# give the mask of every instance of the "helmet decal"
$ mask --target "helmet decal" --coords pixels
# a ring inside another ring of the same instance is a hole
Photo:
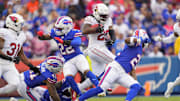
[[[10,16],[11,20],[16,23],[17,21],[18,23],[18,21],[17,17],[13,16]]]

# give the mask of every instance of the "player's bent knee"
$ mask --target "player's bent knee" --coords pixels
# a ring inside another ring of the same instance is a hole
[[[133,89],[137,91],[138,92],[139,92],[141,88],[142,88],[140,84],[134,84],[129,88],[132,89]]]
[[[84,76],[85,75],[91,70],[85,70],[84,72]]]

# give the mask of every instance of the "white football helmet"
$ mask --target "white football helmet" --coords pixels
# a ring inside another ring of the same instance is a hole
[[[61,16],[63,17],[59,17],[56,22],[55,25],[55,31],[56,35],[63,35],[68,33],[69,32],[70,32],[73,27],[73,22],[71,18],[67,16]]]
[[[180,8],[177,13],[176,18],[178,20],[180,20]]]
[[[5,24],[6,24],[6,27],[10,28],[18,32],[21,31],[22,27],[24,23],[24,20],[22,16],[18,14],[14,13],[12,14],[11,14],[7,16]]]
[[[93,9],[93,16],[99,21],[100,21],[101,24],[105,24],[105,23],[109,16],[109,9],[105,4],[101,3],[97,4]]]
[[[53,73],[57,73],[61,71],[61,68],[63,68],[64,62],[64,58],[63,57],[51,56],[47,58],[46,63],[46,67],[49,71]]]
[[[140,38],[144,40],[147,39],[149,39],[149,37],[146,31],[142,29],[138,29],[134,31],[133,34],[134,37]]]

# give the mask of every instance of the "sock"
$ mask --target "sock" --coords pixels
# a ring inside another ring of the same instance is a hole
[[[90,71],[88,71],[86,75],[96,87],[98,86],[99,82],[96,76]]]
[[[84,100],[89,98],[95,96],[100,93],[103,92],[103,89],[99,87],[95,87],[97,88],[93,88],[89,90],[85,93],[83,94],[79,97],[79,101],[84,101]]]
[[[126,98],[127,101],[131,101],[138,93],[141,88],[142,87],[138,84],[133,84],[130,88],[130,90],[127,95]]]
[[[84,90],[84,89],[89,87],[93,85],[89,78],[86,79],[86,80],[79,84],[78,83],[79,88],[81,91]]]
[[[174,86],[180,85],[180,77],[179,75],[173,83],[173,87]]]
[[[67,76],[66,79],[69,84],[74,91],[79,95],[81,95],[82,94],[79,88],[78,87],[76,82],[75,82],[73,77],[71,76]]]
[[[0,94],[6,94],[10,93],[14,91],[16,91],[17,87],[16,85],[9,84],[1,88],[0,89]]]

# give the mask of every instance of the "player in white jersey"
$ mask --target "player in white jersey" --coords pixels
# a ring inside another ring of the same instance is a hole
[[[13,63],[19,63],[20,60],[22,60],[22,62],[30,67],[30,69],[34,70],[35,72],[39,72],[37,68],[32,65],[24,54],[22,46],[26,39],[25,34],[21,32],[22,25],[24,22],[24,21],[23,17],[18,14],[9,14],[11,15],[7,16],[5,24],[6,28],[0,28],[0,77],[3,77],[4,80],[7,81],[8,84],[0,89],[0,94],[6,94],[16,90],[19,82],[19,74],[15,67],[15,64]]]
[[[176,20],[179,21],[175,23],[173,27],[174,33],[167,37],[159,37],[161,36],[154,37],[155,41],[161,41],[165,43],[170,43],[174,41],[179,37],[180,37],[180,8],[176,16]],[[172,92],[174,87],[178,85],[180,85],[180,75],[179,75],[174,82],[169,82],[167,86],[167,89],[164,95],[166,98],[170,97],[170,96]],[[180,60],[180,51],[179,49],[179,53],[178,56]]]
[[[109,10],[107,6],[105,4],[101,3],[95,6],[93,10],[93,14],[85,18],[83,29],[82,28],[83,34],[88,34],[89,42],[88,47],[85,51],[85,55],[86,54],[90,57],[92,65],[92,70],[95,75],[98,76],[105,70],[106,63],[107,64],[111,62],[112,62],[115,57],[112,53],[108,50],[106,45],[112,44],[115,39],[113,27],[112,29],[112,20],[109,16]],[[88,79],[83,82],[84,83],[79,84],[79,88],[82,90],[92,85],[92,84],[89,79]]]

